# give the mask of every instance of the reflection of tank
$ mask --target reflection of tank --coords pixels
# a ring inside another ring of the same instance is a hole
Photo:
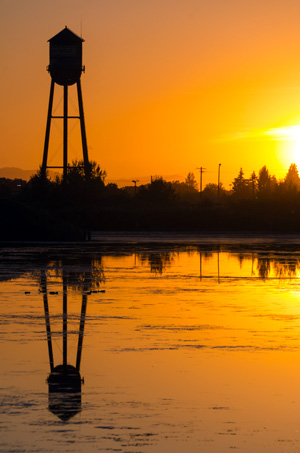
[[[49,410],[63,421],[66,421],[81,411],[81,378],[80,373],[73,365],[58,365],[53,370],[47,379],[49,387]]]
[[[63,352],[62,364],[54,366],[49,309],[48,302],[46,274],[41,278],[44,303],[45,318],[47,334],[48,349],[50,368],[50,373],[47,380],[49,389],[49,410],[65,422],[81,411],[81,387],[82,381],[80,373],[80,368],[85,320],[87,301],[87,294],[84,292],[82,296],[82,303],[77,350],[76,366],[69,364],[67,354],[67,279],[63,276],[63,347],[62,354]]]

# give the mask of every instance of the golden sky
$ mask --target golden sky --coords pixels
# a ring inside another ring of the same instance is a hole
[[[83,61],[87,70],[82,76],[82,84],[89,156],[107,170],[109,180],[130,179],[162,175],[170,179],[183,179],[190,170],[197,174],[196,167],[206,167],[203,183],[217,182],[218,163],[222,163],[221,180],[228,186],[242,166],[246,176],[266,165],[277,177],[282,178],[292,162],[300,164],[300,1],[291,0],[92,0],[0,0],[1,94],[1,144],[0,167],[16,167],[35,170],[41,165],[51,78],[46,70],[49,54],[47,41],[66,25],[85,39],[83,46]],[[49,159],[51,165],[60,165],[62,160],[62,124],[56,119],[57,124],[52,124]],[[70,125],[69,150],[70,160],[82,157],[78,138],[79,124]],[[56,86],[54,105],[57,113],[62,106],[62,88]],[[70,102],[77,103],[75,88],[70,87]]]

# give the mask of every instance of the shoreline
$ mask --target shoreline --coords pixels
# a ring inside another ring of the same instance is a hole
[[[178,248],[202,248],[208,250],[231,250],[236,248],[240,251],[259,250],[277,250],[300,251],[300,234],[290,233],[242,232],[215,232],[205,233],[185,232],[145,231],[141,232],[131,231],[91,231],[91,241],[20,241],[16,240],[0,241],[0,249],[11,248],[48,248],[53,249],[57,248],[71,251],[82,249],[82,250],[98,252],[103,249],[110,249],[121,248],[125,249],[134,247],[143,248],[173,247]]]

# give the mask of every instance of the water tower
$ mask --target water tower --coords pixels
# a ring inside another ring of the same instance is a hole
[[[47,69],[51,76],[51,82],[49,102],[42,167],[42,175],[46,176],[47,168],[62,168],[64,181],[67,179],[68,167],[68,119],[77,117],[80,121],[82,145],[85,174],[88,175],[89,164],[85,125],[80,77],[84,68],[82,65],[82,39],[66,27],[49,40],[50,48],[50,63]],[[63,167],[52,167],[47,165],[50,132],[51,118],[59,118],[63,120]],[[77,83],[77,89],[79,112],[79,116],[68,116],[68,87]],[[63,86],[63,116],[52,116],[52,110],[55,84]]]

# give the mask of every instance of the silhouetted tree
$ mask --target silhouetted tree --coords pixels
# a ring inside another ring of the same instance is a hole
[[[300,179],[298,171],[296,164],[292,163],[290,166],[288,171],[284,180],[284,185],[286,190],[291,190],[295,191],[299,190],[300,186]]]
[[[198,184],[195,177],[194,173],[190,172],[189,172],[185,180],[185,184],[189,187],[198,190]]]
[[[88,180],[100,182],[104,184],[107,174],[105,170],[101,170],[100,166],[94,161],[89,161],[87,168],[87,174],[85,174],[85,169],[84,162],[80,161],[74,160],[71,165],[68,169],[68,182],[71,183],[77,181],[88,181]]]
[[[153,179],[151,183],[145,186],[140,186],[140,189],[138,193],[138,198],[151,203],[151,204],[155,204],[159,206],[163,204],[169,203],[173,203],[175,199],[175,192],[171,182],[167,182],[161,177],[156,177],[156,179]]]
[[[119,190],[117,184],[113,183],[108,183],[106,186],[106,191],[110,193],[111,194],[115,194],[113,193],[117,194]]]
[[[172,181],[172,187],[178,201],[186,203],[198,203],[199,199],[199,194],[197,188],[192,184],[188,184],[184,182],[174,181]]]
[[[260,169],[259,173],[258,182],[258,194],[261,199],[268,198],[274,193],[276,189],[278,184],[275,176],[271,176],[266,166],[264,166]]]
[[[219,190],[218,189],[218,185],[214,183],[208,183],[205,187],[202,194],[204,199],[208,199],[216,201],[218,198],[218,191],[219,193],[220,198],[225,198],[223,197],[227,194],[225,189],[222,183],[220,181]]]
[[[257,176],[255,172],[254,170],[250,176],[249,183],[251,187],[253,197],[254,199],[257,191],[258,181],[258,180]]]
[[[247,183],[245,178],[244,177],[244,173],[241,167],[238,176],[235,178],[234,179],[232,185],[232,190],[233,196],[237,197],[238,198],[244,198],[247,187]]]
[[[31,177],[26,187],[26,192],[34,199],[42,199],[45,201],[53,195],[54,186],[54,182],[50,180],[48,170],[45,176],[43,173],[41,167],[40,167],[36,174]]]
[[[245,186],[245,182],[244,173],[242,168],[241,167],[238,176],[235,178],[234,179],[232,186],[233,191],[236,192],[238,191]]]
[[[106,171],[102,170],[98,164],[94,161],[89,161],[87,174],[85,174],[85,169],[83,161],[74,160],[68,170],[67,180],[65,182],[62,178],[57,181],[57,188],[62,197],[66,198],[74,204],[81,202],[91,202],[102,196],[105,186],[104,182],[106,177]]]
[[[239,174],[234,180],[232,184],[232,193],[233,197],[239,199],[248,200],[252,199],[256,197],[258,183],[257,181],[257,177],[254,171],[252,173],[249,179],[245,179],[243,169],[241,167]]]

